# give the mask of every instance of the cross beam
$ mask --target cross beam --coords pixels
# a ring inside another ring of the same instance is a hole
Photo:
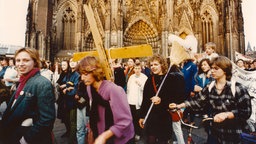
[[[92,34],[97,51],[83,52],[74,53],[74,57],[73,55],[74,60],[78,61],[79,60],[85,56],[89,55],[98,56],[99,59],[102,65],[105,72],[106,78],[106,79],[110,80],[113,79],[113,73],[110,67],[109,61],[110,59],[119,58],[124,58],[141,57],[152,56],[153,54],[152,48],[151,46],[146,44],[144,45],[133,46],[129,47],[117,48],[104,49],[103,43],[97,24],[96,20],[94,16],[93,10],[89,2],[86,4],[84,4],[84,8],[87,18]]]

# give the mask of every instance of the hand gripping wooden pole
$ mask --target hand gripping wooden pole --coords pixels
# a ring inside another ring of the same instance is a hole
[[[178,42],[174,41],[172,44],[172,49],[170,55],[170,61],[171,63],[165,76],[159,87],[158,91],[157,91],[156,95],[157,97],[159,93],[162,87],[162,86],[164,83],[167,76],[170,72],[170,70],[173,64],[179,65],[177,64],[179,64],[183,61],[191,57],[190,56],[188,53]],[[145,124],[147,119],[154,104],[153,102],[150,106],[150,107],[144,119],[143,124]]]
[[[156,95],[157,97],[159,93],[168,75],[170,71],[171,67],[171,65],[168,69],[167,73],[166,73],[164,78],[161,83],[157,91]],[[153,107],[154,103],[152,102],[148,111],[144,119],[143,124],[143,126],[146,122],[146,120],[147,120],[150,113]]]

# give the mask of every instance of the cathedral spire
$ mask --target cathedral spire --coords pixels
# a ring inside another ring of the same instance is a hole
[[[248,52],[249,52],[253,51],[251,47],[250,42],[248,40],[247,51]]]

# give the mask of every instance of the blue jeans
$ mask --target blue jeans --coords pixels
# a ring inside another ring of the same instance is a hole
[[[181,126],[181,122],[179,121],[177,122],[172,122],[172,124],[173,130],[177,140],[178,144],[185,144],[184,137],[183,136],[183,132]]]
[[[85,144],[85,137],[87,133],[87,129],[86,127],[88,123],[89,117],[86,117],[86,107],[82,108],[84,109],[78,109],[77,107],[77,134],[76,132],[77,140],[77,144]]]

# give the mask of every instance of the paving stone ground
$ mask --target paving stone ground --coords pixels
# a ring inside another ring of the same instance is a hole
[[[68,139],[66,138],[61,138],[61,135],[65,133],[65,127],[63,123],[58,119],[56,119],[55,122],[53,131],[54,137],[54,143],[57,144],[68,144]],[[192,133],[192,137],[195,143],[197,144],[201,144],[205,143],[207,134],[205,133],[203,128],[202,127],[198,129],[193,129]],[[188,132],[188,128],[187,128],[183,126],[183,130],[185,141],[187,140]],[[0,107],[0,113],[4,111],[6,107],[6,105],[4,102]],[[201,121],[201,119],[197,117],[195,120],[196,125],[199,125]],[[136,144],[145,144],[143,137],[140,141],[136,142]],[[172,140],[170,140],[170,144],[172,144]],[[1,113],[0,115],[0,120],[1,118]]]

